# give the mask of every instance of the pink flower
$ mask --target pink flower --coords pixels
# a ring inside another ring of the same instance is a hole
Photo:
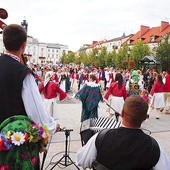
[[[0,165],[0,170],[10,170],[10,168],[8,164],[4,164]]]
[[[34,167],[36,165],[37,161],[37,160],[36,156],[33,156],[31,160]]]

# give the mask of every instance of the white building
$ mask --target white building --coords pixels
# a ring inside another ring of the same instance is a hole
[[[123,44],[133,35],[131,34],[126,36],[124,33],[121,37],[116,38],[108,40],[102,43],[102,47],[105,47],[107,51],[108,52],[112,52],[114,48],[116,51],[116,52],[120,49]]]
[[[51,64],[51,65],[55,64],[60,61],[60,57],[62,56],[63,52],[68,53],[68,47],[69,46],[56,43],[44,43],[40,42],[36,39],[30,36],[28,36],[27,40],[27,44],[25,52],[28,55],[29,59],[30,62],[36,64],[40,64],[44,63],[47,64]],[[2,35],[0,35],[0,52],[4,52],[5,49],[3,45],[2,39]]]

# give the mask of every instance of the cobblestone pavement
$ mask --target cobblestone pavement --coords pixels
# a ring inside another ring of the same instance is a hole
[[[74,99],[70,100],[66,100],[63,102],[58,102],[58,100],[54,106],[54,117],[61,127],[66,127],[66,129],[73,129],[68,137],[68,149],[70,158],[74,161],[75,161],[75,155],[77,151],[81,146],[80,131],[80,119],[81,107],[81,103],[79,100]],[[154,111],[150,114],[150,118],[145,121],[142,126],[143,129],[146,129],[146,132],[150,131],[152,136],[158,141],[170,157],[170,115],[166,115],[162,113],[159,120],[157,120]],[[48,147],[48,152],[45,160],[44,167],[43,169],[50,170],[56,163],[64,154],[65,149],[65,145],[66,133],[64,132],[59,132],[55,134],[54,134],[51,141],[50,145]],[[99,103],[99,117],[102,116],[108,116],[108,113],[106,112],[107,108],[106,104],[104,103]],[[75,170],[77,169],[73,164],[68,166],[63,166],[59,164],[59,167],[58,165],[53,169],[56,170],[64,169],[69,170]],[[65,159],[61,159],[64,161],[60,162],[65,165]],[[42,153],[41,157],[41,159],[43,155]],[[82,170],[81,166],[79,168]]]

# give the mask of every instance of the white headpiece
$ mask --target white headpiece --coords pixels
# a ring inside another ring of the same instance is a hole
[[[45,75],[44,83],[44,87],[47,85],[51,78],[51,77],[56,73],[52,71],[48,71]]]

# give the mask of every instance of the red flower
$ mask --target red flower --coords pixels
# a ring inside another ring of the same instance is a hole
[[[0,165],[0,170],[10,170],[10,168],[8,164],[4,164]]]
[[[4,145],[4,143],[2,139],[0,139],[0,151],[6,151],[7,149]],[[1,169],[0,168],[0,170],[1,170]]]
[[[29,136],[29,134],[27,133],[25,133],[25,138],[24,136],[25,140],[25,143],[27,143]]]
[[[35,166],[37,162],[37,160],[36,156],[33,156],[31,161],[32,161],[33,166]]]

